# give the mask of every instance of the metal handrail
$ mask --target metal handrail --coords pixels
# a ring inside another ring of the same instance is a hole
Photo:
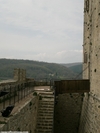
[[[28,95],[33,91],[34,85],[32,84],[31,86],[31,82],[22,82],[24,83],[20,82],[22,83],[18,82],[20,83],[8,84],[7,86],[7,84],[2,86],[2,89],[0,91],[0,110],[4,109],[5,107],[9,105],[14,104],[17,102],[18,102],[24,98]]]

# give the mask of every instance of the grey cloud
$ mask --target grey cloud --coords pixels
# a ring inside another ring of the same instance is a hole
[[[61,56],[59,60],[56,53],[60,51],[63,51],[67,49],[69,50],[73,49],[74,50],[82,50],[82,37],[83,27],[82,29],[83,23],[83,0],[78,1],[76,0],[69,0],[37,0],[8,0],[0,0],[0,27],[1,31],[0,32],[1,38],[0,42],[2,45],[0,48],[7,52],[4,53],[6,54],[7,53],[7,57],[21,58],[25,58],[34,59],[53,62],[61,62],[61,60],[65,63],[68,56],[65,55],[65,57]],[[18,57],[15,53],[12,57],[9,51],[9,49],[12,51],[20,51],[20,57]],[[76,56],[72,54],[76,52],[68,52],[69,57],[74,56]],[[77,56],[76,60],[80,60],[81,62],[81,59]],[[8,48],[8,53],[7,51]],[[27,55],[26,53],[27,50]]]

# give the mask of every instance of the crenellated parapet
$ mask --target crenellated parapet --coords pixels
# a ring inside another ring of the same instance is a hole
[[[26,79],[26,70],[18,68],[14,69],[14,80],[19,81],[25,81]]]

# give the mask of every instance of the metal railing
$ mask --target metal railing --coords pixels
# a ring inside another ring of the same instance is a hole
[[[34,86],[33,82],[23,82],[19,83],[21,82],[17,83],[16,82],[11,84],[10,83],[6,84],[0,85],[0,111],[10,105],[14,105],[17,101],[18,102],[24,98],[28,95],[34,90]]]

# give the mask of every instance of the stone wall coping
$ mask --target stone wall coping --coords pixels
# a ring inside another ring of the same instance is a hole
[[[33,96],[33,93],[32,93],[20,101],[16,103],[15,102],[15,106],[11,113],[9,117],[6,117],[0,116],[0,122],[4,122],[4,124],[3,124],[0,124],[0,128],[4,126],[3,125],[6,123],[12,118],[14,117],[12,116],[14,116],[18,113],[27,105],[34,99],[34,100],[39,96],[37,95],[38,96]]]

